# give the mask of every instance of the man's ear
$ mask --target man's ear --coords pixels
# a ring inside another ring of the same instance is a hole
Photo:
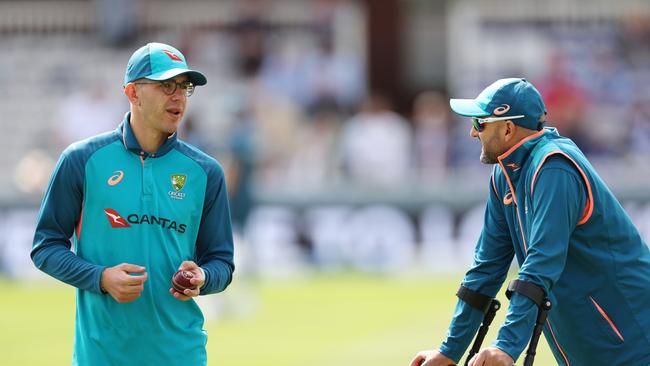
[[[124,88],[124,93],[128,99],[131,104],[135,105],[139,105],[139,97],[137,92],[136,85],[133,83],[128,83]]]
[[[515,137],[515,135],[517,127],[512,121],[509,120],[505,122],[503,130],[504,137],[506,141],[509,141]]]

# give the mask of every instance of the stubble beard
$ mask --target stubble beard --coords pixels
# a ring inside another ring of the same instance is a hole
[[[502,152],[497,150],[500,150],[498,140],[496,136],[487,136],[483,139],[479,139],[482,148],[480,158],[481,163],[486,164],[494,164],[498,163],[498,158]]]
[[[176,132],[180,126],[184,113],[181,113],[179,116],[175,117],[170,116],[167,112],[163,112],[163,116],[161,117],[161,121],[160,128],[163,132],[168,134],[172,134]]]
[[[494,164],[498,163],[498,156],[499,155],[488,152],[485,151],[485,148],[482,148],[480,159],[481,163],[486,164]]]

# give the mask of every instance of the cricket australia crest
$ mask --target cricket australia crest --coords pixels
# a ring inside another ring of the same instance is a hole
[[[172,198],[181,200],[185,197],[185,193],[180,192],[185,185],[187,178],[186,174],[173,174],[171,177],[171,183],[174,190],[169,190],[168,195]]]
[[[182,174],[175,174],[171,176],[171,180],[172,186],[173,187],[175,191],[180,191],[184,186],[186,182],[186,175]]]

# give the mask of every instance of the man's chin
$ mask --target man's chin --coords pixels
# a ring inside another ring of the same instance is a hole
[[[174,118],[168,119],[165,125],[165,130],[170,134],[176,132],[181,122],[181,118],[180,117],[178,118]]]
[[[498,163],[498,160],[495,158],[487,155],[483,152],[482,151],[480,158],[481,163],[486,164],[494,164]]]

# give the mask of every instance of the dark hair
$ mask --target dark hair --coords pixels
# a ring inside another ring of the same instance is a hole
[[[539,131],[543,129],[546,123],[546,119],[547,113],[546,110],[539,118],[537,122],[537,131]]]

